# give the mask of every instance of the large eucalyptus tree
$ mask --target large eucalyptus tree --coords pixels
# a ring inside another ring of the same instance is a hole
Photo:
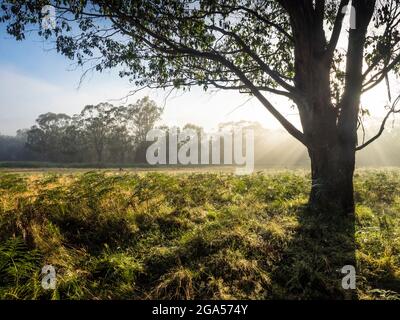
[[[39,34],[55,41],[58,51],[81,64],[88,64],[97,70],[119,67],[121,75],[130,77],[137,86],[182,88],[197,85],[239,91],[253,95],[281,124],[287,131],[307,148],[311,159],[312,181],[310,203],[313,207],[326,210],[335,207],[344,214],[354,212],[353,175],[355,164],[355,153],[377,138],[382,130],[369,141],[358,143],[357,132],[361,110],[360,97],[362,93],[375,87],[391,72],[396,73],[400,68],[400,0],[188,0],[166,0],[42,1],[3,0],[1,7],[1,21],[7,24],[8,32],[21,41],[31,27],[49,19],[46,5],[51,4],[56,10],[55,28],[40,28]],[[269,99],[271,94],[284,96],[292,100],[298,108],[302,129],[296,128]],[[350,30],[342,29],[347,7],[353,13]],[[348,31],[347,43],[343,46],[346,52],[339,50],[340,35]],[[397,112],[392,108],[389,113]]]

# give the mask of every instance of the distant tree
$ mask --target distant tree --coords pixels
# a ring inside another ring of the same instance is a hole
[[[192,130],[196,132],[199,137],[201,137],[199,136],[205,132],[203,127],[190,123],[188,123],[183,126],[183,130]]]
[[[127,128],[123,125],[118,125],[113,127],[113,129],[108,137],[107,144],[111,162],[124,163],[129,155],[128,153],[132,150],[131,145],[132,145],[131,140],[132,140],[128,133]]]
[[[108,103],[100,103],[96,105],[86,105],[79,116],[79,125],[85,137],[88,147],[92,147],[95,152],[97,162],[102,164],[105,149],[110,135],[114,127],[116,119],[116,115],[118,112],[118,108]]]
[[[85,147],[84,132],[80,129],[79,124],[79,119],[77,115],[73,115],[72,119],[70,124],[66,126],[64,133],[61,138],[61,151],[64,156],[64,161],[69,162],[73,161],[74,162],[81,162],[88,158],[88,153],[86,152]]]
[[[16,138],[21,140],[26,141],[27,139],[28,134],[29,130],[30,129],[18,129],[16,133]]]
[[[133,136],[135,137],[135,142],[140,143],[146,141],[146,136],[149,131],[154,128],[157,121],[160,120],[163,111],[162,108],[158,107],[156,103],[147,96],[143,98],[138,100],[135,104],[131,104],[127,106],[127,114],[128,128]]]
[[[72,118],[65,114],[56,114],[50,112],[39,116],[36,121],[37,124],[33,126],[30,130],[26,132],[27,138],[27,146],[32,150],[43,155],[47,160],[54,161],[58,161],[62,160],[63,137],[66,135],[66,129],[70,124]]]
[[[146,162],[145,156],[147,147],[149,144],[146,140],[146,136],[149,131],[154,128],[157,121],[160,120],[163,110],[162,108],[158,107],[156,103],[147,96],[143,98],[138,100],[135,104],[131,104],[127,106],[126,116],[127,122],[127,128],[130,133],[133,137],[135,153],[135,161],[142,163]]]
[[[26,160],[30,161],[33,160],[37,160],[37,156],[32,152],[26,148],[27,136],[28,129],[21,129],[23,130],[18,130],[16,136],[8,136],[0,135],[0,161],[15,161]]]
[[[203,144],[202,137],[203,139],[208,141],[205,143],[209,144],[209,140],[204,130],[202,127],[191,123],[188,123],[183,126],[182,131],[191,132],[193,132],[196,137],[197,135],[198,147],[197,153],[198,155],[198,160],[197,158],[198,163],[201,163],[201,156],[202,142]],[[189,141],[191,135],[187,135],[189,136],[186,136],[186,140],[181,140],[178,144],[178,148],[179,148],[186,143],[185,142]],[[189,154],[190,153],[186,154],[189,155]]]

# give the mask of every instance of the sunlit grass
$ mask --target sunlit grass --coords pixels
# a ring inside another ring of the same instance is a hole
[[[228,173],[129,173],[125,172],[53,173],[0,173],[0,298],[7,299],[269,299],[278,298],[297,299],[320,298],[342,299],[349,296],[340,287],[341,274],[337,272],[337,264],[345,254],[342,249],[355,238],[357,263],[357,296],[363,299],[394,299],[400,297],[400,170],[359,170],[355,178],[357,209],[355,235],[342,234],[338,227],[307,213],[305,206],[309,189],[309,176],[304,171],[259,173],[249,176],[238,176]],[[56,267],[58,281],[56,290],[44,290],[40,284],[40,270],[46,263]]]

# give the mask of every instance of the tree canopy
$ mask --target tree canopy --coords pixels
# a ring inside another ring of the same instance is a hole
[[[345,79],[346,70],[354,67],[342,62],[346,52],[337,47],[347,6],[353,4],[356,26],[368,28],[369,21],[364,14],[371,10],[372,18],[365,41],[364,70],[362,77],[362,92],[372,89],[391,71],[398,73],[400,64],[399,43],[400,4],[398,0],[376,1],[350,0],[303,0],[299,1],[277,0],[170,1],[23,1],[2,1],[2,21],[8,23],[7,30],[18,39],[23,39],[32,25],[41,23],[43,6],[50,4],[56,8],[56,25],[54,29],[38,30],[39,34],[55,40],[57,50],[80,64],[88,64],[96,70],[119,67],[121,76],[129,76],[136,86],[163,87],[185,87],[197,85],[244,91],[255,95],[292,135],[304,143],[304,135],[291,125],[263,93],[268,92],[289,97],[296,102],[302,117],[302,109],[312,108],[304,93],[308,84],[304,83],[301,74],[301,61],[296,61],[297,57],[306,54],[307,50],[324,57],[324,65],[331,69],[331,109],[340,117],[346,89],[353,84]],[[357,35],[350,30],[349,44]]]

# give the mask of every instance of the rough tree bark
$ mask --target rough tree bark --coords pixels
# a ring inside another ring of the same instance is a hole
[[[306,143],[311,161],[312,184],[309,202],[311,208],[320,211],[331,211],[336,210],[344,214],[354,214],[353,178],[355,166],[355,156],[357,141],[357,124],[362,86],[362,71],[364,47],[367,29],[373,15],[375,4],[375,0],[356,0],[352,2],[356,16],[356,28],[350,30],[349,35],[345,84],[344,94],[338,107],[334,108],[331,98],[331,90],[330,71],[333,55],[329,47],[336,47],[338,39],[331,39],[331,43],[327,43],[323,26],[323,1],[317,1],[315,8],[310,1],[303,0],[297,1],[282,0],[281,2],[289,13],[295,42],[295,88],[306,98],[297,102]],[[319,12],[318,8],[318,2],[322,5]],[[349,1],[342,1],[343,6]]]

